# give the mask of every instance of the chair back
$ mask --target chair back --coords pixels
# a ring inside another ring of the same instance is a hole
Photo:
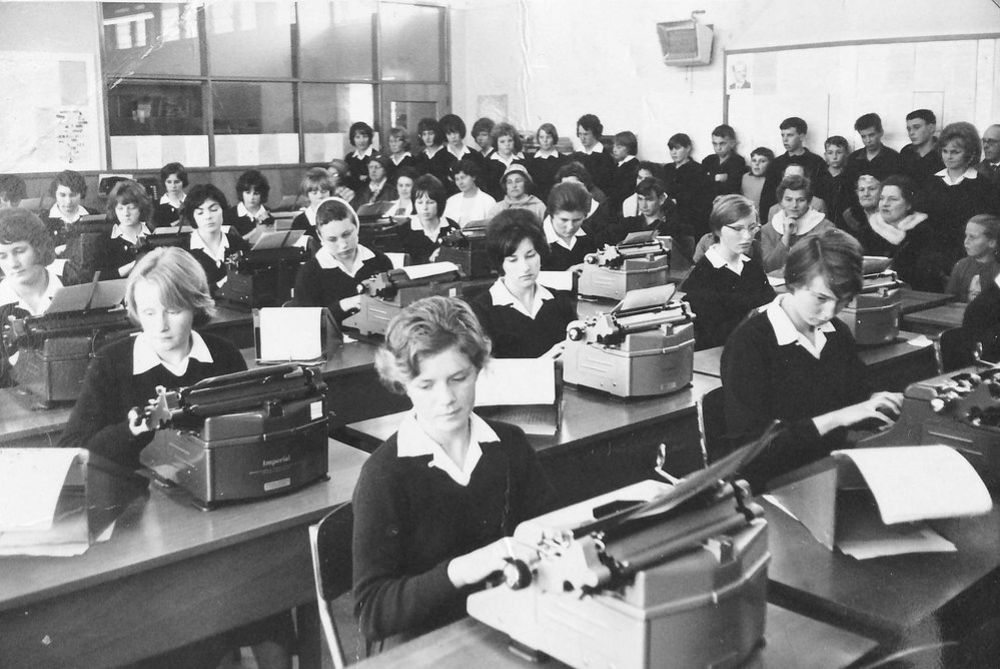
[[[949,372],[962,367],[973,365],[977,360],[976,347],[977,343],[972,335],[966,328],[960,326],[943,331],[938,339],[941,373]]]
[[[333,660],[335,669],[343,669],[345,665],[344,651],[334,623],[330,602],[352,589],[352,547],[353,513],[351,503],[343,503],[321,520],[309,527],[309,534],[318,607],[321,627]]]
[[[702,426],[706,459],[706,464],[711,464],[724,457],[734,450],[727,436],[727,431],[725,419],[723,390],[721,386],[711,390],[703,396],[700,402]]]

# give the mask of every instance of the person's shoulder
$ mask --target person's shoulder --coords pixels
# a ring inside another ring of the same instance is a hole
[[[483,419],[486,424],[490,427],[497,436],[500,444],[507,448],[525,451],[532,449],[522,428],[514,424],[488,419]]]
[[[198,331],[216,362],[229,362],[238,360],[245,369],[245,361],[239,349],[229,340],[209,332]]]
[[[382,271],[388,271],[392,269],[392,263],[390,258],[383,252],[377,249],[371,249],[375,256],[367,261],[363,264],[369,265]]]
[[[104,345],[97,350],[94,355],[95,359],[99,360],[103,360],[108,363],[115,364],[127,360],[131,365],[132,355],[135,340],[135,336],[126,336],[114,340]]]
[[[398,454],[397,433],[394,433],[375,449],[363,465],[358,483],[359,488],[366,487],[370,489],[381,490],[393,489],[392,485],[386,485],[386,479],[394,476],[399,469],[401,463]],[[369,486],[364,486],[366,481]]]

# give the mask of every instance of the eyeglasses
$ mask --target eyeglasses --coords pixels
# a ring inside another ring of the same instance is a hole
[[[1000,143],[1000,139],[996,139],[983,137],[981,140],[983,144],[989,144],[991,145]]]
[[[743,232],[749,233],[750,236],[754,236],[760,229],[762,225],[755,223],[748,226],[739,226],[731,224],[726,224],[723,226],[738,234],[745,233]]]

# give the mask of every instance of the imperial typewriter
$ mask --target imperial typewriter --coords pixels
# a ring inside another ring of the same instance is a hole
[[[491,266],[486,250],[486,221],[473,221],[462,228],[451,233],[443,240],[442,245],[437,257],[441,261],[449,261],[455,263],[462,271],[465,276],[471,278],[484,278],[498,275],[497,269]]]
[[[838,315],[838,318],[848,325],[857,343],[864,346],[887,344],[893,342],[898,336],[901,311],[901,290],[903,283],[898,280],[895,272],[890,269],[891,259],[887,258],[866,256],[864,260],[864,278],[862,291],[852,299]]]
[[[607,245],[600,252],[586,255],[578,287],[580,296],[601,297],[621,300],[628,291],[667,284],[670,261],[670,251],[657,235],[655,230],[630,233],[617,245]]]
[[[248,309],[264,307],[277,307],[291,299],[298,270],[301,264],[308,259],[309,253],[303,231],[299,230],[264,232],[256,239],[249,253],[235,253],[226,260],[227,276],[216,292],[216,298],[231,305]]]

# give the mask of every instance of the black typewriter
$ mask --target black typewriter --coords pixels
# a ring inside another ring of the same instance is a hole
[[[492,267],[486,251],[486,221],[476,221],[468,224],[461,229],[452,232],[444,239],[437,257],[438,261],[447,261],[452,262],[459,266],[465,276],[469,278],[481,278],[494,276],[498,274],[496,268]]]
[[[237,252],[226,260],[227,276],[215,295],[217,299],[235,306],[244,308],[277,307],[291,299],[298,269],[309,257],[309,249],[301,242],[304,233],[299,229],[264,233],[257,238],[249,253]]]

